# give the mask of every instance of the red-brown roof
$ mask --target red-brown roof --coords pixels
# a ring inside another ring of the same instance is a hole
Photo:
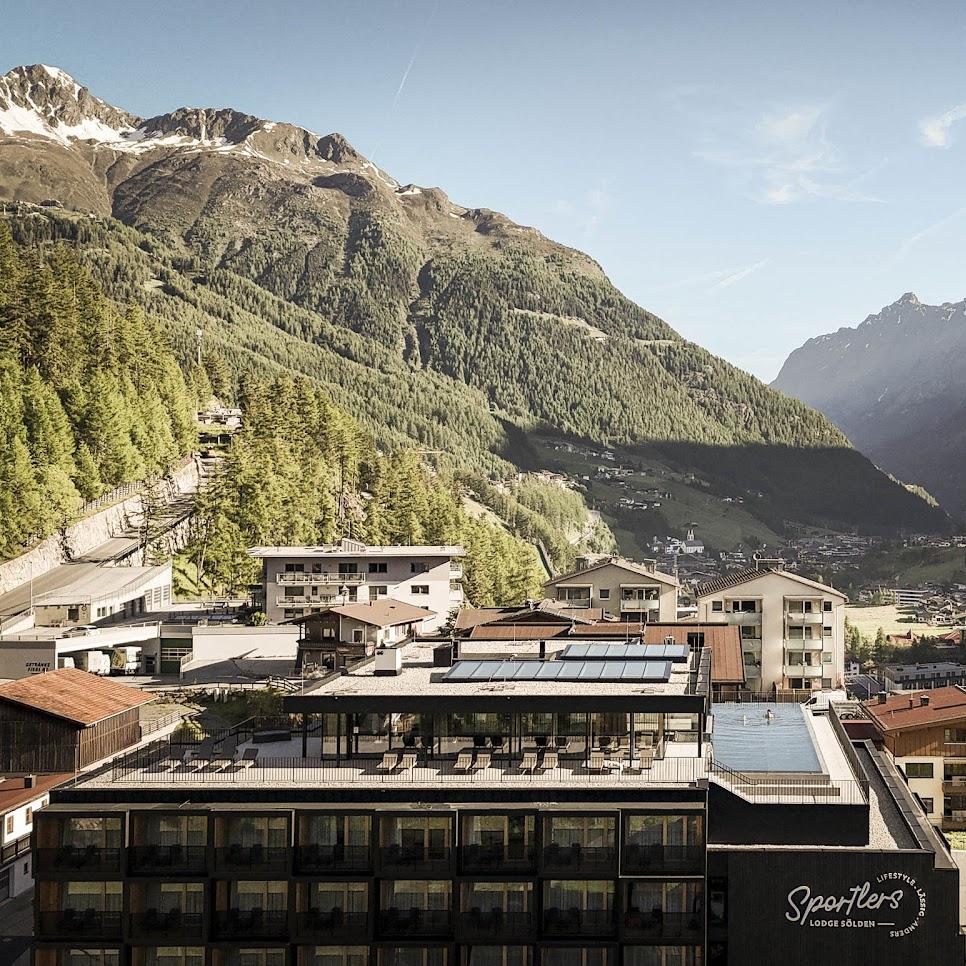
[[[155,700],[153,693],[121,684],[113,680],[73,668],[63,668],[10,682],[0,687],[0,701],[26,707],[85,726],[91,726],[104,719]]]
[[[575,622],[599,621],[603,618],[603,608],[570,608],[565,606],[566,602],[559,602],[547,599],[531,604],[503,607],[464,608],[457,612],[453,628],[458,631],[464,631],[482,624],[505,623],[539,623],[544,625],[555,624],[567,626]]]
[[[688,644],[688,634],[698,632],[703,634],[703,644],[712,650],[712,682],[720,684],[744,683],[745,678],[741,639],[739,626],[723,623],[653,623],[644,626],[643,643],[654,644],[664,643],[667,638],[673,638],[675,643]]]
[[[433,611],[391,598],[386,597],[370,602],[348,604],[331,608],[332,613],[378,627],[388,627],[418,622],[436,615]]]
[[[966,689],[952,686],[916,692],[908,691],[890,695],[884,703],[879,703],[877,698],[864,703],[865,710],[876,722],[882,732],[897,732],[902,730],[934,726],[960,720],[966,721]],[[921,703],[921,695],[928,696],[928,706]]]
[[[56,773],[47,775],[43,775],[35,777],[33,787],[26,788],[24,777],[8,778],[0,782],[0,815],[10,812],[37,799],[51,790],[74,777],[72,773]]]
[[[471,640],[482,640],[505,641],[543,640],[560,636],[565,636],[570,633],[571,624],[537,625],[527,623],[521,624],[509,624],[498,622],[481,624],[473,627],[467,637]]]

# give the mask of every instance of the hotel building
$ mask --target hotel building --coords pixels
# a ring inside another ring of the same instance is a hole
[[[813,715],[797,705],[712,704],[712,649],[684,644],[629,644],[573,642],[551,658],[508,659],[496,649],[486,657],[454,661],[450,644],[413,643],[386,649],[285,699],[286,715],[185,744],[158,741],[52,792],[50,805],[35,819],[37,966],[595,966],[693,966],[781,962],[785,966],[862,966],[886,962],[962,964],[957,871],[942,839],[926,821],[888,759],[867,742],[851,743],[833,712]]]

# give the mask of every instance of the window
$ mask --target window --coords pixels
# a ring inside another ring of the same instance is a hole
[[[932,779],[934,771],[933,763],[929,762],[908,762],[904,765],[907,778],[912,779]]]
[[[285,563],[285,573],[304,573],[304,563]]]
[[[699,632],[687,632],[687,642],[689,646],[693,648],[704,646],[705,638],[704,631]],[[755,628],[747,628],[752,630]]]
[[[33,807],[27,807],[25,813],[25,821],[28,826],[32,823]]]
[[[610,589],[601,589],[599,592],[599,598],[602,600],[610,600]]]
[[[415,595],[428,595],[430,591],[429,585],[412,585],[411,592]]]
[[[369,589],[370,599],[376,599],[388,596],[388,586],[384,585],[370,585]]]
[[[833,608],[832,602],[824,599],[823,604],[823,612],[831,612]]]
[[[309,947],[304,960],[300,959],[306,966],[367,966],[369,958],[369,951],[367,946],[317,946]]]
[[[827,638],[831,638],[833,634],[833,628],[830,626],[823,626],[823,637]]]
[[[929,798],[923,797],[920,799],[924,810],[927,815],[933,814],[934,810],[934,798]]]
[[[756,613],[758,609],[757,601],[753,600],[733,600],[731,609],[733,613]]]
[[[712,611],[717,612],[723,612],[723,601],[719,600],[713,600],[712,603]]]
[[[419,574],[428,572],[429,568],[428,564],[424,562],[411,562],[410,567],[410,572],[413,574]]]
[[[831,652],[825,651],[822,655],[822,664],[831,664],[832,662],[833,656]]]
[[[316,561],[312,563],[312,574],[322,574],[322,565],[321,561]]]
[[[742,640],[760,640],[761,630],[760,625],[740,625],[740,636]]]
[[[372,574],[387,574],[387,562],[368,562],[368,572]]]
[[[14,828],[14,814],[9,814],[6,818],[6,834],[8,835],[13,834]]]
[[[364,630],[360,628],[355,628],[352,632],[352,643],[363,643],[365,639],[364,634]]]

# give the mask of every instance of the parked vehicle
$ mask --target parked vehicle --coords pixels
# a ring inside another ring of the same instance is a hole
[[[75,668],[75,662],[72,656],[62,656],[57,658],[57,664],[58,668]]]
[[[126,675],[138,674],[141,669],[141,646],[129,646],[114,647],[111,657],[111,674]]]
[[[111,661],[108,655],[101,651],[94,650],[78,652],[74,655],[75,661],[79,662],[78,666],[82,669],[94,674],[105,676],[110,675],[111,665]]]

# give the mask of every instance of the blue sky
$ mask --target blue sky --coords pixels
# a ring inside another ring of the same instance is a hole
[[[400,181],[442,187],[458,204],[492,207],[594,256],[624,293],[668,320],[679,332],[764,378],[773,378],[787,353],[807,338],[858,321],[910,290],[929,303],[966,298],[966,188],[962,182],[966,141],[966,8],[956,3],[835,2],[784,3],[527,0],[334,0],[55,2],[33,0],[5,11],[0,40],[0,69],[37,61],[62,67],[102,98],[146,117],[181,106],[232,106],[265,118],[292,121],[320,133],[339,131]]]

